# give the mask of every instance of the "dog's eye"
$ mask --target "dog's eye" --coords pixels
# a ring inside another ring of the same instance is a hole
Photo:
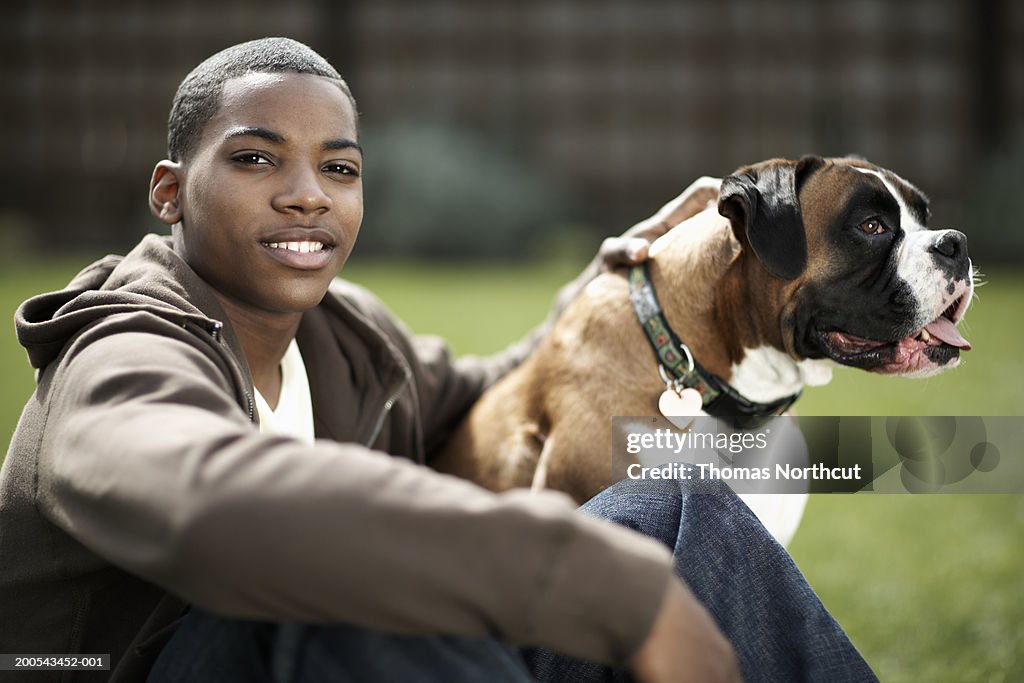
[[[857,227],[866,234],[875,235],[881,234],[887,231],[886,226],[878,219],[870,219],[863,222]]]

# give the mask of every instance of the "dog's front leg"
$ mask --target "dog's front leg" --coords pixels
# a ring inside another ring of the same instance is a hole
[[[531,490],[537,491],[547,487],[548,476],[548,472],[553,456],[556,440],[552,435],[548,435],[544,441],[531,484]]]

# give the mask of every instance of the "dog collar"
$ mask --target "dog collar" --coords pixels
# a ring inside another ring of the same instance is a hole
[[[800,392],[770,403],[756,403],[743,396],[724,380],[703,368],[668,323],[658,302],[650,276],[647,261],[632,267],[629,273],[630,298],[635,312],[647,339],[655,353],[662,378],[678,392],[684,387],[696,390],[701,396],[703,410],[712,416],[730,421],[735,428],[753,428],[772,418],[782,414],[799,398]]]

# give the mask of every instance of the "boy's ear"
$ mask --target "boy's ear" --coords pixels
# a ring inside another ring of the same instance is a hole
[[[164,160],[158,163],[154,169],[150,184],[149,195],[150,211],[160,220],[168,225],[172,225],[179,222],[183,216],[180,205],[180,195],[182,178],[182,167],[181,163]]]

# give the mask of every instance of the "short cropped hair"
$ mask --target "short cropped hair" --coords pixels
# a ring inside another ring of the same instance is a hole
[[[171,161],[182,162],[193,152],[205,126],[215,114],[219,106],[224,83],[230,79],[253,73],[281,73],[288,72],[321,76],[334,80],[356,109],[355,101],[347,85],[336,70],[323,57],[307,46],[290,38],[274,37],[250,41],[229,47],[204,60],[183,79],[174,96],[168,122],[168,153]]]

